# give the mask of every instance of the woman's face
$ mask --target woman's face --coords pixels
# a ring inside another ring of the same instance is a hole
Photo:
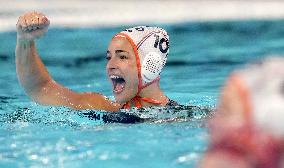
[[[116,37],[111,40],[111,41],[108,48],[107,55],[106,57],[108,61],[106,66],[106,70],[108,75],[108,77],[111,82],[113,86],[113,93],[117,102],[121,104],[123,104],[132,99],[136,94],[138,90],[138,75],[135,54],[131,45],[126,38],[122,37]]]

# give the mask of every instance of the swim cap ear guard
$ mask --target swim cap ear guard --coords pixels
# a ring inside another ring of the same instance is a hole
[[[154,80],[159,76],[166,61],[166,57],[165,59],[161,58],[161,56],[155,52],[149,52],[145,57],[143,61],[141,70],[142,80],[144,84],[147,83],[151,82]]]

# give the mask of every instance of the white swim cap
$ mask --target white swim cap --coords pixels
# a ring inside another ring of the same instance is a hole
[[[249,115],[252,121],[257,127],[262,129],[267,130],[275,135],[280,136],[284,139],[284,126],[283,122],[284,116],[284,57],[270,57],[272,58],[267,58],[258,64],[249,65],[246,69],[240,70],[235,73],[237,75],[241,78],[243,84],[246,88],[248,97],[246,104],[248,104],[250,110]]]
[[[115,35],[114,37],[125,37],[129,41],[133,48],[136,58],[138,73],[139,83],[138,90],[141,90],[145,85],[150,84],[159,77],[160,73],[166,62],[169,51],[169,37],[167,33],[164,29],[158,27],[138,26],[140,27],[135,27],[127,29]]]

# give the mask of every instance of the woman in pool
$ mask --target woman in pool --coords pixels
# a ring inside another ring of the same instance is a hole
[[[112,39],[109,45],[106,58],[108,62],[106,66],[107,75],[113,86],[113,93],[117,102],[112,102],[102,95],[98,93],[78,93],[64,87],[53,80],[46,69],[37,52],[35,44],[35,39],[43,36],[47,32],[50,21],[43,14],[36,12],[29,12],[19,17],[17,25],[16,68],[19,81],[27,94],[35,101],[41,104],[50,105],[66,106],[76,109],[96,109],[110,111],[117,111],[122,108],[157,106],[165,106],[173,103],[162,91],[159,86],[159,75],[166,61],[169,50],[169,37],[164,29],[156,27],[149,27],[145,26],[130,28],[115,35]]]

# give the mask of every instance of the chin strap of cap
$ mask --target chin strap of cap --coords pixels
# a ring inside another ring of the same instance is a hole
[[[143,97],[140,97],[139,94],[141,91],[143,89],[154,83],[159,81],[160,79],[160,77],[157,77],[156,79],[151,82],[146,84],[146,85],[143,86],[138,88],[138,92],[135,97],[130,100],[131,101],[126,102],[123,106],[124,109],[130,109],[131,105],[131,102],[133,102],[135,107],[140,108],[142,107],[141,101],[147,102],[150,103],[157,105],[160,105],[164,102],[155,99]]]

